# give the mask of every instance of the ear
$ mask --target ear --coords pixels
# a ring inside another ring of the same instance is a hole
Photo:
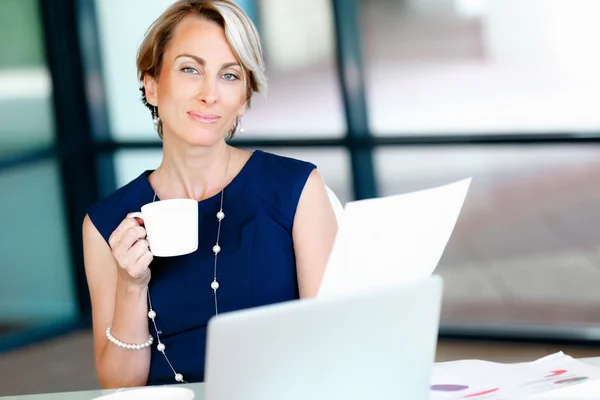
[[[242,117],[246,111],[247,110],[247,106],[248,102],[246,101],[244,101],[240,106],[237,113],[239,117]]]
[[[143,80],[145,91],[146,98],[149,104],[154,106],[158,106],[157,83],[156,79],[155,79],[148,74],[146,74]]]

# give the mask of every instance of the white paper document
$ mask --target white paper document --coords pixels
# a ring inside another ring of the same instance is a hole
[[[479,399],[494,400],[541,399],[573,399],[600,398],[598,390],[598,384],[600,377],[600,368],[578,361],[569,356],[559,352],[529,363],[505,364],[476,360],[468,360],[440,363],[435,364],[432,372],[430,400]],[[593,395],[596,397],[585,397]]]
[[[346,204],[339,226],[338,233],[325,272],[319,293],[320,297],[347,293],[429,277],[435,269],[443,253],[455,226],[471,182],[471,177],[454,183],[430,189],[400,195],[350,202]]]

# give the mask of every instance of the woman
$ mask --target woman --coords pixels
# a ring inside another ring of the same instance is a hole
[[[255,27],[243,11],[230,0],[180,0],[154,22],[140,48],[137,62],[144,102],[149,108],[163,143],[163,160],[156,170],[146,172],[90,208],[83,224],[84,257],[92,304],[96,368],[101,386],[108,388],[202,381],[203,377],[207,321],[218,313],[315,296],[337,231],[336,220],[320,175],[312,164],[259,151],[251,153],[229,146],[226,140],[234,135],[241,118],[250,104],[252,94],[266,89],[262,50]],[[148,247],[143,221],[126,217],[146,203],[172,198],[190,198],[198,200],[200,241],[198,251],[188,255],[155,259]],[[215,259],[218,265],[220,288],[212,287]],[[213,248],[219,227],[221,250],[216,258]],[[222,202],[224,214],[217,218]]]

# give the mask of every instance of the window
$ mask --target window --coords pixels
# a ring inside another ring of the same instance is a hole
[[[596,303],[600,302],[600,292],[596,289],[600,284],[600,215],[597,211],[600,194],[595,184],[600,175],[600,148],[596,145],[504,146],[470,146],[390,148],[378,150],[376,157],[383,195],[409,192],[472,177],[472,183],[456,227],[436,272],[445,279],[442,319],[445,323],[500,324],[527,326],[538,324],[570,325],[597,323]]]
[[[600,115],[597,111],[597,99],[600,93],[599,56],[595,48],[600,29],[594,16],[600,11],[600,2],[585,1],[575,7],[562,1],[416,0],[361,0],[361,8],[364,57],[371,128],[378,135],[442,135],[499,133],[503,134],[561,132],[594,133],[600,126]]]
[[[54,161],[45,161],[14,169],[2,171],[0,175],[0,187],[9,189],[3,191],[0,197],[0,261],[0,292],[0,334],[76,317],[77,308],[70,256],[68,246],[68,233],[63,212],[64,202],[61,191],[60,177],[57,165]]]
[[[38,2],[34,0],[2,0],[0,4],[0,71],[0,127],[0,157],[50,145],[54,139],[53,109],[51,104],[52,88],[50,75],[45,63]]]

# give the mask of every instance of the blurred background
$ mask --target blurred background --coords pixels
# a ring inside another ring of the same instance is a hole
[[[342,202],[418,190],[472,176],[472,185],[457,226],[437,270],[446,281],[437,359],[478,358],[506,361],[528,360],[563,348],[573,355],[600,355],[600,214],[596,208],[600,200],[600,54],[597,50],[599,1],[593,0],[237,0],[257,24],[265,47],[270,85],[269,96],[253,98],[253,108],[243,119],[245,132],[232,141],[241,148],[261,149],[314,162]],[[81,224],[88,206],[160,162],[161,146],[149,114],[140,101],[135,65],[136,51],[148,26],[173,0],[0,0],[0,395],[95,388],[90,323],[90,304],[82,259]]]

